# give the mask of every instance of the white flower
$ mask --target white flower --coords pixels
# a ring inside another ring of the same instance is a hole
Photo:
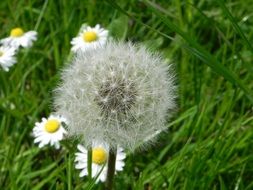
[[[39,143],[39,147],[41,148],[46,145],[49,144],[52,146],[55,146],[56,150],[60,148],[60,144],[59,141],[63,139],[65,133],[66,134],[67,133],[65,129],[63,128],[62,124],[63,122],[66,123],[66,119],[60,116],[57,116],[51,115],[48,119],[44,118],[42,118],[42,122],[36,122],[33,130],[33,134],[35,138],[34,143]]]
[[[10,36],[1,40],[0,43],[16,48],[19,48],[20,46],[26,48],[30,47],[34,44],[32,43],[37,40],[37,33],[36,31],[32,31],[24,32],[22,28],[15,28],[11,30],[10,35]]]
[[[104,182],[106,179],[107,170],[108,166],[107,167],[108,163],[107,164],[109,153],[109,146],[101,143],[97,143],[92,145],[92,177],[94,178],[98,177],[96,182],[100,181]],[[78,169],[82,169],[81,170],[79,177],[87,176],[88,174],[88,150],[81,145],[80,144],[76,147],[78,147],[79,152],[74,155],[76,155],[75,162],[77,162],[75,166],[77,170]],[[122,171],[124,166],[125,165],[124,160],[126,156],[122,148],[118,148],[116,156],[115,174],[118,171]]]
[[[165,131],[167,128],[167,121],[173,115],[176,105],[175,100],[176,96],[176,86],[174,82],[174,73],[170,64],[157,53],[151,53],[145,47],[132,45],[132,43],[128,43],[108,41],[105,45],[92,51],[82,52],[78,52],[71,61],[71,64],[67,65],[62,74],[62,81],[56,90],[55,99],[55,109],[57,114],[67,117],[69,134],[73,136],[82,136],[86,147],[90,147],[94,139],[106,142],[113,147],[119,146],[127,150],[132,151],[140,145],[144,148],[148,144],[157,138],[148,138],[158,131]]]
[[[102,46],[106,43],[108,34],[108,31],[102,28],[101,28],[99,24],[98,24],[93,28],[92,28],[89,26],[84,26],[79,33],[79,34],[77,37],[73,38],[71,42],[72,46],[71,50],[74,52],[77,52],[78,50],[85,51],[89,49],[94,49],[100,46]]]
[[[10,67],[14,64],[16,63],[15,50],[16,49],[11,47],[5,46],[1,46],[0,49],[0,65],[2,66],[3,70],[8,71],[9,71],[9,67]]]

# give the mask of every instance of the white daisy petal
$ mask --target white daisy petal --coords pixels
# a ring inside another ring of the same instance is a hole
[[[77,147],[78,149],[79,150],[83,153],[87,153],[87,150],[81,145],[79,143]]]
[[[0,49],[0,64],[3,69],[3,70],[8,71],[9,71],[9,67],[10,67],[16,63],[16,59],[15,54],[16,49],[11,47],[5,46],[1,46]]]
[[[96,30],[100,30],[100,25],[98,24],[96,24],[95,28]]]
[[[117,162],[115,167],[116,171],[122,171],[125,164],[124,162],[118,161]]]
[[[106,173],[107,169],[104,169],[101,173],[99,177],[99,178],[103,183],[106,179],[107,171]]]
[[[82,177],[88,175],[88,171],[86,167],[85,169],[84,169],[80,172],[79,177]]]
[[[55,142],[57,143],[54,143],[55,148],[58,149],[60,148],[60,146],[59,142]],[[53,146],[53,145],[52,144],[52,146]]]
[[[86,167],[87,167],[87,163],[79,163],[75,165],[75,168],[78,169],[82,169]]]
[[[88,155],[85,153],[81,153],[77,152],[79,153],[75,153],[76,156],[82,158],[82,157],[86,157]]]
[[[97,176],[101,170],[103,168],[101,166],[96,164],[92,164],[92,176],[93,178]]]
[[[124,160],[126,158],[126,154],[123,152],[117,152],[117,160]]]
[[[41,148],[45,146],[46,145],[42,142],[39,143],[39,148]]]
[[[37,143],[42,141],[44,139],[41,137],[36,138],[34,139],[34,143]]]

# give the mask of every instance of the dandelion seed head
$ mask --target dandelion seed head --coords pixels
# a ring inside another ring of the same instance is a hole
[[[162,131],[166,129],[166,120],[170,118],[176,106],[175,102],[176,94],[176,87],[174,83],[174,75],[170,65],[158,54],[154,53],[150,53],[147,49],[141,46],[136,46],[131,43],[115,42],[111,41],[104,46],[98,48],[93,51],[87,51],[86,53],[78,52],[69,65],[62,71],[62,82],[55,91],[55,99],[54,104],[57,113],[66,117],[69,122],[68,126],[69,134],[76,135],[82,135],[85,144],[89,147],[94,139],[98,139],[107,143],[113,147],[120,146],[129,150],[134,150],[137,146],[141,144],[145,145],[145,139],[157,131]]]

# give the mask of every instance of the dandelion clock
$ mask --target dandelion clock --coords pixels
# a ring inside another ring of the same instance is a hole
[[[106,142],[111,147],[115,147],[119,146],[128,150],[132,150],[142,143],[149,143],[144,140],[158,131],[162,131],[166,129],[166,121],[171,115],[175,106],[175,93],[174,76],[169,65],[157,54],[151,53],[141,46],[136,46],[131,43],[113,42],[108,42],[105,46],[84,53],[80,51],[63,71],[61,77],[62,81],[57,88],[54,102],[57,114],[62,115],[68,120],[68,130],[70,135],[81,135],[86,145],[90,146],[94,140]]]
[[[89,51],[78,51],[70,62],[63,71],[61,77],[61,82],[56,89],[54,102],[56,113],[65,117],[68,121],[68,135],[81,136],[83,141],[82,143],[87,147],[92,147],[92,142],[97,141],[106,143],[109,147],[108,170],[107,174],[108,184],[112,179],[114,174],[116,157],[117,147],[121,147],[126,150],[131,151],[140,146],[144,147],[154,139],[148,137],[166,129],[166,122],[172,114],[175,107],[175,93],[174,76],[171,67],[159,54],[150,52],[144,47],[128,43],[109,41],[105,45]],[[108,187],[110,190],[111,183]]]

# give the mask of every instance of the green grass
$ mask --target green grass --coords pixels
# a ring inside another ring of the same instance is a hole
[[[92,25],[99,23],[109,29],[114,38],[142,43],[155,51],[159,51],[169,60],[173,63],[177,75],[178,91],[178,110],[168,125],[168,133],[163,134],[156,145],[145,151],[127,155],[125,170],[117,175],[115,181],[115,189],[152,190],[168,189],[199,190],[213,189],[228,190],[253,189],[253,108],[253,43],[253,5],[250,0],[226,1],[196,1],[192,0],[184,1],[174,0],[164,1],[97,1],[69,1],[3,0],[0,4],[0,21],[1,25],[0,38],[7,36],[11,28],[19,26],[27,30],[35,29],[39,32],[38,40],[31,49],[19,51],[17,64],[13,66],[9,72],[0,71],[0,181],[1,189],[19,190],[42,189],[103,189],[103,184],[94,185],[93,181],[83,178],[79,178],[79,171],[74,168],[74,154],[76,150],[75,142],[63,141],[63,149],[57,151],[49,147],[39,149],[33,142],[31,132],[35,122],[49,115],[52,110],[52,91],[59,80],[60,71],[66,62],[70,48],[70,41],[77,33],[82,23],[86,22]]]

